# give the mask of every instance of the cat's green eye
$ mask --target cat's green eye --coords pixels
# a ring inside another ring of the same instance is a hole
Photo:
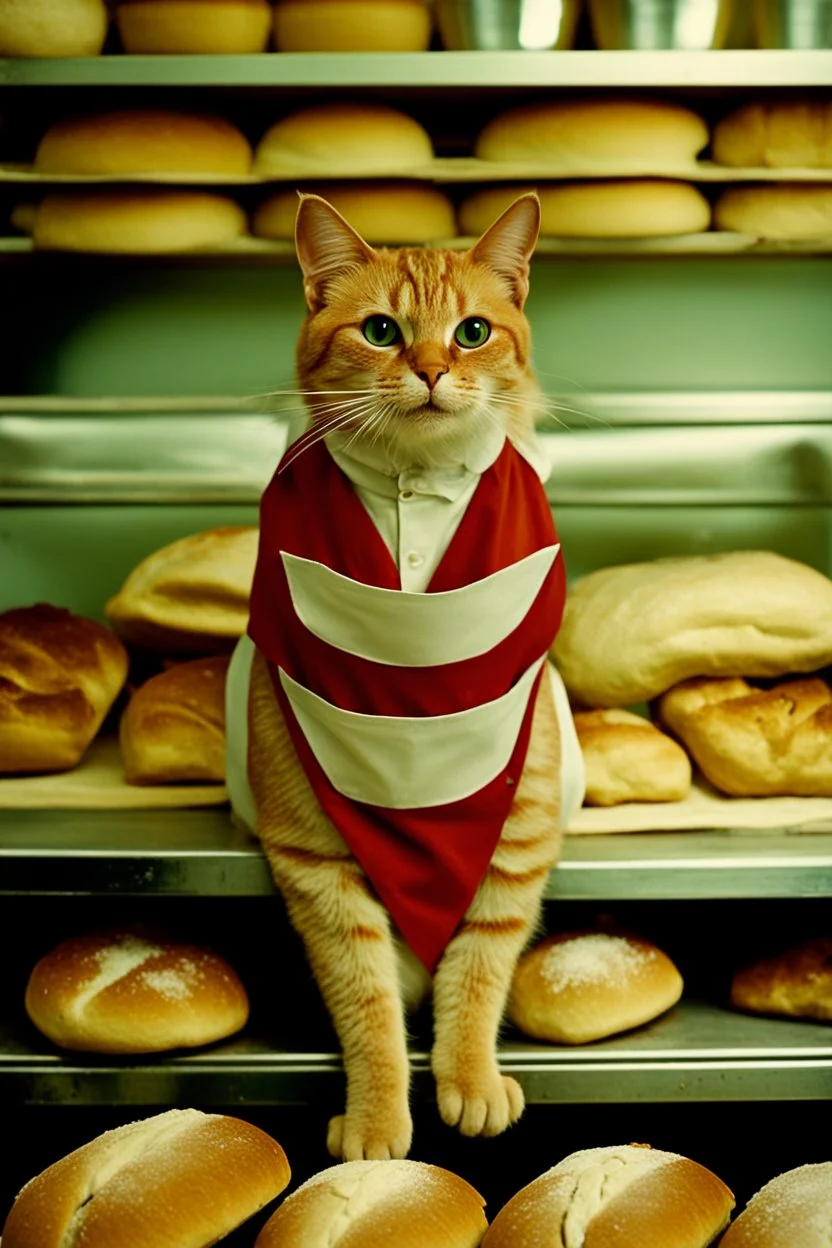
[[[401,332],[395,320],[383,314],[376,314],[367,318],[362,327],[364,336],[371,345],[378,347],[386,347],[395,344],[401,338]]]
[[[490,338],[491,329],[490,324],[481,317],[468,317],[458,325],[453,336],[458,345],[469,349],[481,346]]]

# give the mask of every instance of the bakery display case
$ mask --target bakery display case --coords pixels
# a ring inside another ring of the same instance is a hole
[[[232,823],[221,790],[160,807],[115,796],[110,778],[0,779],[0,927],[8,953],[0,979],[0,1096],[24,1143],[0,1191],[0,1215],[21,1182],[45,1164],[44,1135],[71,1148],[104,1127],[177,1105],[238,1113],[283,1142],[298,1179],[326,1166],[325,1119],[341,1105],[344,1079],[339,1050],[258,845]],[[554,405],[542,436],[555,466],[547,487],[573,579],[616,562],[752,548],[775,550],[832,576],[832,359],[828,347],[832,236],[794,242],[702,233],[674,239],[543,239],[533,262],[529,305],[541,380]],[[217,526],[256,524],[258,502],[297,418],[292,349],[304,302],[290,244],[244,239],[231,246],[141,258],[40,251],[10,226],[0,240],[0,267],[13,317],[0,370],[0,610],[44,600],[96,618],[138,561],[170,541]],[[832,1100],[832,1032],[824,1022],[745,1015],[727,1004],[731,970],[780,942],[829,932],[832,891],[832,803],[742,820],[726,799],[721,821],[660,811],[646,830],[586,808],[583,834],[569,835],[546,889],[545,924],[553,932],[611,915],[670,950],[686,981],[682,999],[669,1013],[639,1029],[585,1046],[550,1046],[504,1030],[500,1066],[522,1083],[529,1109],[520,1124],[499,1141],[467,1141],[440,1125],[432,1104],[428,1020],[417,1017],[411,1044],[416,1112],[414,1155],[460,1172],[488,1196],[489,1211],[571,1149],[641,1138],[700,1159],[735,1188],[740,1202],[780,1169],[829,1158],[800,1126]],[[447,189],[455,204],[483,177],[469,153],[471,137],[502,108],[545,100],[633,93],[678,101],[713,121],[749,99],[785,99],[830,88],[830,51],[580,52],[115,56],[0,61],[5,130],[30,139],[63,114],[124,107],[180,107],[229,116],[253,141],[285,112],[327,101],[379,100],[419,118],[435,142],[436,160],[423,178]],[[252,999],[252,1019],[240,1034],[193,1052],[125,1058],[61,1052],[33,1028],[22,1007],[30,967],[57,940],[103,922],[166,922],[219,948],[241,974]],[[0,204],[5,218],[49,184],[20,163],[21,146],[0,162]],[[706,157],[695,181],[709,201],[740,172],[716,171]],[[249,210],[264,194],[259,182],[226,187]]]

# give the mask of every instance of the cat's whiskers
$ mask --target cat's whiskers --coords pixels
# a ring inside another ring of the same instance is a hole
[[[281,472],[287,468],[305,451],[332,433],[351,424],[355,420],[361,420],[369,406],[367,400],[362,400],[363,406],[359,407],[350,405],[346,412],[340,411],[326,419],[317,421],[295,441],[285,457],[279,470]]]

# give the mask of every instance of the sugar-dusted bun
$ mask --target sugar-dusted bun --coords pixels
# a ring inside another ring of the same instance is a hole
[[[728,187],[720,194],[714,206],[714,224],[717,229],[748,234],[761,238],[788,241],[819,239],[832,237],[832,185],[808,183],[770,183],[766,184]]]
[[[429,135],[418,122],[400,111],[381,105],[344,102],[314,106],[285,116],[264,134],[255,150],[254,172],[265,174],[306,169],[329,176],[350,175],[357,170],[367,174],[391,174],[423,165],[433,159],[433,148]]]
[[[429,45],[432,25],[430,6],[420,0],[278,0],[274,12],[274,42],[277,50],[295,52],[336,51],[426,51]]]
[[[577,1044],[591,1042],[646,1023],[675,1005],[682,993],[683,979],[671,959],[652,943],[637,936],[599,931],[581,931],[549,936],[521,956],[514,974],[508,1010],[508,1019],[528,1036],[550,1042]]]
[[[612,172],[636,172],[690,164],[709,141],[708,126],[696,113],[678,104],[652,99],[612,99],[596,98],[521,105],[498,115],[487,124],[476,141],[473,154],[481,159],[499,161],[542,161],[580,170],[589,165],[596,167],[612,166]]]
[[[793,796],[832,797],[832,688],[820,678],[790,681],[765,690],[755,689],[741,680],[694,678],[671,688],[657,701],[657,716],[682,742],[708,781],[723,792],[740,797]]]
[[[290,1170],[283,1148],[266,1133],[239,1118],[187,1109],[176,1109],[110,1130],[59,1160],[30,1181],[19,1194],[3,1227],[2,1248],[64,1248],[71,1242],[89,1248],[209,1248],[275,1198],[289,1183]]]
[[[570,590],[561,627],[552,654],[572,699],[585,707],[631,706],[660,695],[673,685],[692,676],[776,676],[819,669],[832,661],[832,580],[806,565],[768,551],[740,551],[713,555],[672,557],[602,569],[578,581]]]
[[[134,644],[164,653],[204,655],[228,653],[247,628],[250,593],[257,553],[258,529],[240,526],[214,529],[185,537],[150,554],[130,573],[120,591],[107,602],[105,612],[117,633]]]
[[[714,161],[724,165],[738,167],[805,168],[832,168],[832,100],[773,99],[769,101],[750,101],[720,120],[714,128],[711,150]]]
[[[260,1232],[254,1248],[438,1248],[477,1248],[487,1225],[482,1198],[464,1179],[437,1166],[410,1160],[354,1161],[331,1167],[313,1176],[283,1202]]]
[[[734,974],[731,985],[731,1004],[736,1008],[755,1013],[803,1017],[832,1021],[832,938],[814,938],[786,951],[753,963]]]
[[[45,196],[36,213],[33,232],[35,247],[42,249],[113,254],[163,254],[211,247],[230,242],[246,232],[246,216],[239,205],[227,197],[196,190],[143,190],[52,193]]]
[[[416,182],[374,181],[315,186],[308,189],[324,198],[341,213],[366,241],[372,244],[419,244],[444,240],[456,235],[455,211],[448,197],[439,188]],[[281,192],[259,204],[252,217],[252,232],[260,237],[293,240],[299,195],[293,190]]]
[[[125,682],[129,658],[121,642],[107,627],[62,608],[39,604],[0,613],[0,773],[67,771],[79,763]]]
[[[719,1242],[719,1248],[827,1248],[832,1241],[832,1161],[804,1165],[781,1174],[770,1180],[756,1193]]]
[[[107,34],[108,14],[104,0],[0,0],[0,57],[82,57],[98,55],[101,51]]]
[[[498,1213],[482,1242],[484,1248],[615,1248],[707,1248],[727,1223],[735,1203],[733,1194],[714,1173],[685,1157],[637,1144],[589,1149],[573,1153],[517,1193]]]
[[[680,801],[690,792],[691,766],[688,757],[678,744],[643,717],[618,709],[575,712],[573,716],[586,772],[585,805],[609,806],[632,801]]]
[[[229,661],[228,655],[179,663],[146,681],[133,693],[118,728],[126,782],[134,785],[194,782],[222,782],[225,777],[225,684]]]
[[[34,169],[41,174],[119,175],[166,173],[237,176],[249,174],[252,161],[252,150],[245,136],[231,123],[220,117],[182,113],[160,109],[135,109],[61,120],[50,127],[41,140],[35,156]]]
[[[680,180],[630,179],[553,183],[531,186],[502,185],[477,191],[464,200],[459,209],[460,233],[478,237],[520,193],[535,189],[541,202],[541,237],[625,238],[667,236],[700,232],[709,228],[711,213],[708,201],[696,187]]]
[[[119,0],[115,12],[116,20],[124,51],[133,54],[239,54],[264,52],[268,45],[272,18],[270,5],[264,0]]]
[[[62,1048],[107,1053],[147,1053],[208,1044],[238,1032],[247,1022],[249,1009],[246,991],[234,970],[223,958],[208,949],[128,930],[116,930],[67,939],[44,956],[32,970],[24,997],[27,1013],[37,1028]]]

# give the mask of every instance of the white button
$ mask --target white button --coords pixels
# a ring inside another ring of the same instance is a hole
[[[409,567],[414,568],[418,568],[422,566],[425,560],[425,556],[420,552],[415,550],[407,553],[406,560]]]
[[[414,497],[414,493],[411,489],[406,489],[399,492],[399,499],[405,501],[412,499]]]

